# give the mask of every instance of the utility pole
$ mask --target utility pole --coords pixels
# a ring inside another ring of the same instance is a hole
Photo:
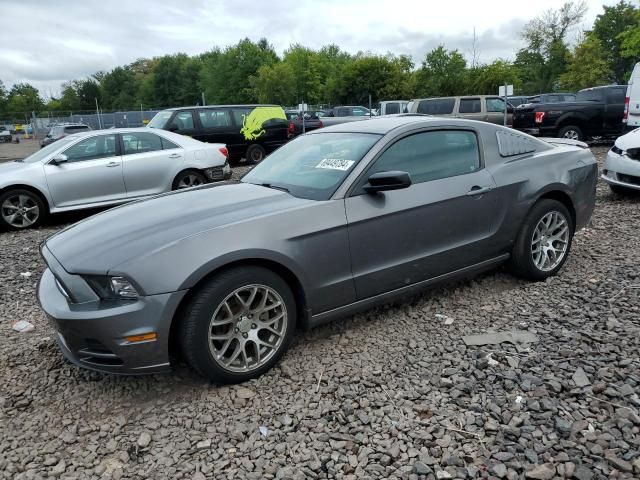
[[[97,97],[94,97],[95,100],[97,117],[99,129],[102,129],[101,121],[100,116],[100,111],[99,109]]]
[[[201,92],[202,100],[202,106],[205,106],[206,105],[205,101],[205,97],[204,92]]]

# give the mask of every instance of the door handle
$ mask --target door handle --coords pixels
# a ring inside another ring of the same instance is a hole
[[[494,187],[488,186],[483,187],[477,186],[473,186],[470,191],[465,195],[470,196],[475,196],[490,192],[493,188]]]
[[[169,155],[169,158],[177,158],[181,157],[181,155],[176,153]]]
[[[119,165],[119,162],[114,162],[116,161],[112,162],[111,162],[106,165],[106,167],[115,167]]]

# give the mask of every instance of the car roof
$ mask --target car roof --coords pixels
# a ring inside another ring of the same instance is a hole
[[[232,107],[239,108],[244,108],[267,107],[281,107],[280,105],[272,104],[227,104],[223,105],[215,105],[197,106],[179,107],[175,107],[162,110],[165,111],[176,111],[192,109],[197,108],[201,109],[220,108],[228,108]]]
[[[622,87],[626,88],[628,86],[626,85],[604,85],[606,86],[591,87],[580,90],[580,92],[597,90],[604,89],[606,89],[616,87]]]
[[[444,118],[421,114],[398,114],[368,119],[342,123],[310,132],[307,134],[320,134],[333,132],[338,133],[371,133],[384,135],[395,129],[408,125],[425,126],[436,126],[441,125],[454,126],[493,125],[488,123],[464,119]]]

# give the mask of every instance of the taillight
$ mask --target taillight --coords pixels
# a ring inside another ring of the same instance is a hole
[[[323,128],[324,125],[323,124],[321,120],[319,120],[318,123],[318,128]]]
[[[226,147],[220,147],[219,150],[220,154],[221,153],[227,158],[229,157],[228,150]]]
[[[295,126],[293,122],[291,121],[289,122],[288,133],[292,135],[295,133]]]
[[[628,119],[629,110],[630,106],[630,97],[625,97],[625,107],[623,117],[623,123],[626,123]]]
[[[535,123],[542,123],[545,116],[546,112],[535,112]]]

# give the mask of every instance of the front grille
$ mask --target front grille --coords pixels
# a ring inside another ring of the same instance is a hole
[[[618,173],[617,176],[619,181],[626,183],[640,186],[640,177],[631,175],[629,175]]]

